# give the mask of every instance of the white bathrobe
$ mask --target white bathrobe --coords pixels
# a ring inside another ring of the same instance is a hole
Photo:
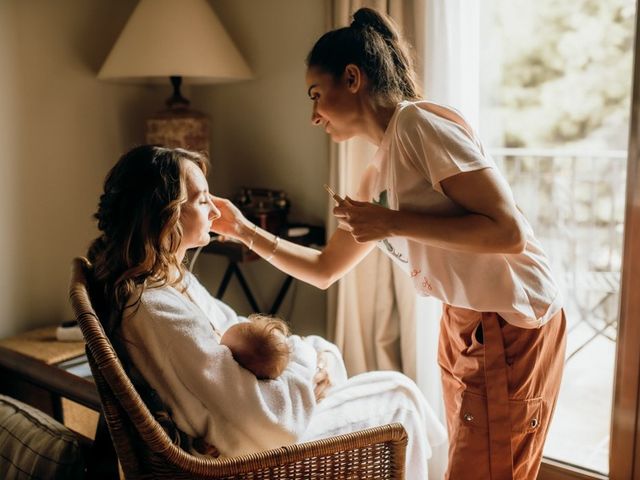
[[[138,305],[125,311],[122,328],[125,344],[133,363],[170,409],[176,425],[190,436],[203,438],[226,456],[246,454],[307,440],[311,440],[393,422],[402,422],[409,435],[407,458],[407,479],[427,479],[427,463],[432,447],[442,444],[447,439],[443,427],[413,382],[405,376],[396,372],[371,372],[347,379],[340,353],[334,345],[319,337],[313,337],[303,340],[296,336],[291,337],[292,352],[290,362],[281,376],[274,380],[258,381],[255,376],[235,362],[228,348],[219,344],[219,335],[232,325],[245,320],[222,302],[212,297],[193,275],[189,273],[185,276],[186,294],[170,286],[145,289]],[[317,362],[315,351],[325,351],[329,354],[328,371],[334,385],[323,400],[316,404],[313,389],[313,379]]]

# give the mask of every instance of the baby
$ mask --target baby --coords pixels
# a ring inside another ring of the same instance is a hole
[[[276,378],[281,374],[288,364],[291,351],[287,339],[289,335],[289,329],[285,322],[279,319],[256,314],[249,317],[249,322],[238,323],[226,330],[222,336],[220,343],[230,349],[234,358],[241,366],[250,371],[259,379],[263,380]]]

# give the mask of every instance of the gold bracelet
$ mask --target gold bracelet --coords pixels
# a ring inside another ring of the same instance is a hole
[[[273,258],[277,250],[279,241],[279,237],[277,235],[275,238],[274,245],[273,249],[269,257],[265,259],[266,261],[270,262]]]
[[[253,229],[249,245],[248,246],[249,250],[252,251],[253,249],[254,242],[257,231],[257,225],[255,224],[253,224]]]

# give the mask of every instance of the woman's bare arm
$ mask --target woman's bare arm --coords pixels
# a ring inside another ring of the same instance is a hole
[[[329,240],[323,251],[299,245],[279,238],[276,248],[276,236],[254,225],[246,220],[235,206],[227,200],[214,197],[214,201],[221,212],[222,217],[212,223],[212,231],[234,238],[241,241],[264,258],[268,258],[274,266],[286,273],[296,278],[322,289],[326,289],[337,280],[343,276],[365,257],[374,247],[374,243],[368,243],[356,242],[351,233],[338,228]]]
[[[288,274],[322,289],[325,289],[342,277],[356,265],[373,249],[375,244],[371,242],[363,243],[356,242],[351,234],[338,228],[322,251],[299,245],[280,239],[275,254],[270,261],[274,266]],[[274,248],[274,236],[260,229],[256,234],[253,250],[264,257],[269,258]]]
[[[493,168],[484,169],[457,174],[442,181],[441,185],[445,195],[468,212],[461,215],[445,217],[409,211],[395,211],[365,202],[359,202],[348,199],[334,210],[336,216],[348,226],[357,242],[367,242],[393,236],[400,236],[445,249],[479,253],[521,253],[526,245],[525,228],[522,215],[517,208],[506,183]]]

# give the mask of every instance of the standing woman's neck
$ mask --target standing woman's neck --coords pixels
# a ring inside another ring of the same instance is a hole
[[[376,146],[380,146],[385,133],[396,108],[396,105],[380,105],[373,102],[375,101],[369,101],[364,104],[364,114],[365,138]]]

